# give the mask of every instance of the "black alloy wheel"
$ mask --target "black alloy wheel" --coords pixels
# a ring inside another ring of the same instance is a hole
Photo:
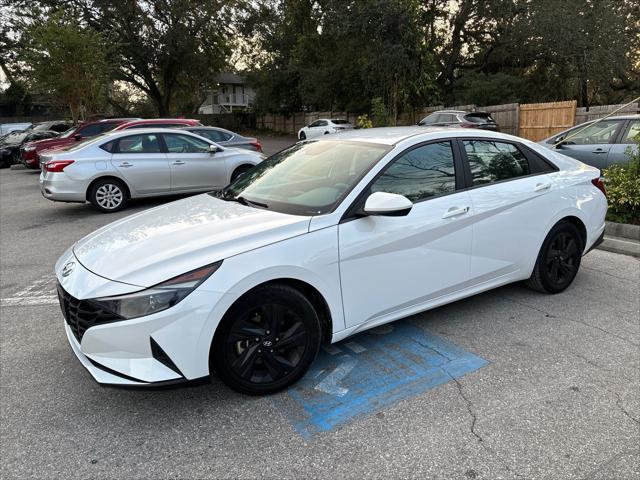
[[[578,272],[584,247],[582,238],[576,226],[568,222],[564,221],[555,225],[543,243],[531,277],[527,282],[528,286],[536,290],[548,293],[558,293],[563,291],[573,282]]]
[[[253,395],[268,394],[282,389],[292,384],[304,374],[316,356],[319,348],[321,334],[318,316],[310,302],[298,291],[285,285],[267,285],[250,292],[233,306],[223,320],[212,346],[212,365],[220,378],[234,390]]]

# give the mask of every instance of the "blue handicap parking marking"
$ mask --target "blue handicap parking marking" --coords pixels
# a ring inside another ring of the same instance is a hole
[[[361,415],[375,412],[406,398],[417,395],[487,365],[487,361],[460,348],[443,338],[425,331],[406,321],[402,321],[363,333],[323,349],[307,374],[284,394],[291,400],[283,403],[279,398],[276,404],[290,420],[297,432],[305,438],[310,438],[316,433],[330,430]]]

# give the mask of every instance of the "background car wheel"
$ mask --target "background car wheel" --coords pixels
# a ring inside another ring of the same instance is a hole
[[[531,276],[526,282],[527,286],[541,292],[554,294],[564,291],[573,281],[578,272],[584,247],[580,232],[573,224],[564,221],[555,225],[549,233],[543,243]]]
[[[118,211],[124,208],[128,195],[125,185],[119,180],[109,178],[105,179],[99,180],[92,185],[89,194],[89,201],[93,204],[95,208],[104,213],[110,213]]]
[[[275,284],[256,288],[237,301],[223,318],[212,344],[211,365],[223,382],[236,391],[252,395],[269,394],[283,389],[297,381],[307,370],[317,355],[321,341],[321,331],[318,315],[309,300],[298,291],[288,286]]]
[[[305,132],[300,132],[299,137],[300,140],[304,140],[306,139],[306,135]]]
[[[235,169],[231,176],[230,182],[232,183],[239,177],[247,172],[253,168],[253,166],[249,165],[244,165]]]

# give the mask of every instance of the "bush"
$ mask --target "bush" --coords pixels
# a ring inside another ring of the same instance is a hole
[[[609,207],[607,214],[607,220],[620,223],[636,224],[640,224],[640,146],[635,153],[630,148],[626,151],[629,158],[629,162],[626,166],[615,165],[604,170],[603,172],[606,182],[605,182]],[[634,137],[639,144],[640,142],[640,135]]]
[[[372,99],[371,104],[371,111],[373,119],[373,125],[376,127],[383,127],[390,126],[391,124],[389,113],[386,107],[382,98],[378,97]]]
[[[372,128],[373,126],[372,122],[369,118],[367,114],[364,114],[357,117],[357,127],[360,128]]]

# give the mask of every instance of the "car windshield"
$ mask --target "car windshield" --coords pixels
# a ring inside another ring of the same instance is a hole
[[[299,143],[263,161],[223,190],[214,194],[220,198],[253,206],[296,215],[318,215],[331,212],[351,190],[363,176],[391,147],[385,145],[350,141],[324,140],[320,141]]]
[[[2,140],[4,144],[18,144],[22,142],[26,137],[29,133],[28,131],[23,131],[21,132],[12,132],[10,133],[5,137]]]

